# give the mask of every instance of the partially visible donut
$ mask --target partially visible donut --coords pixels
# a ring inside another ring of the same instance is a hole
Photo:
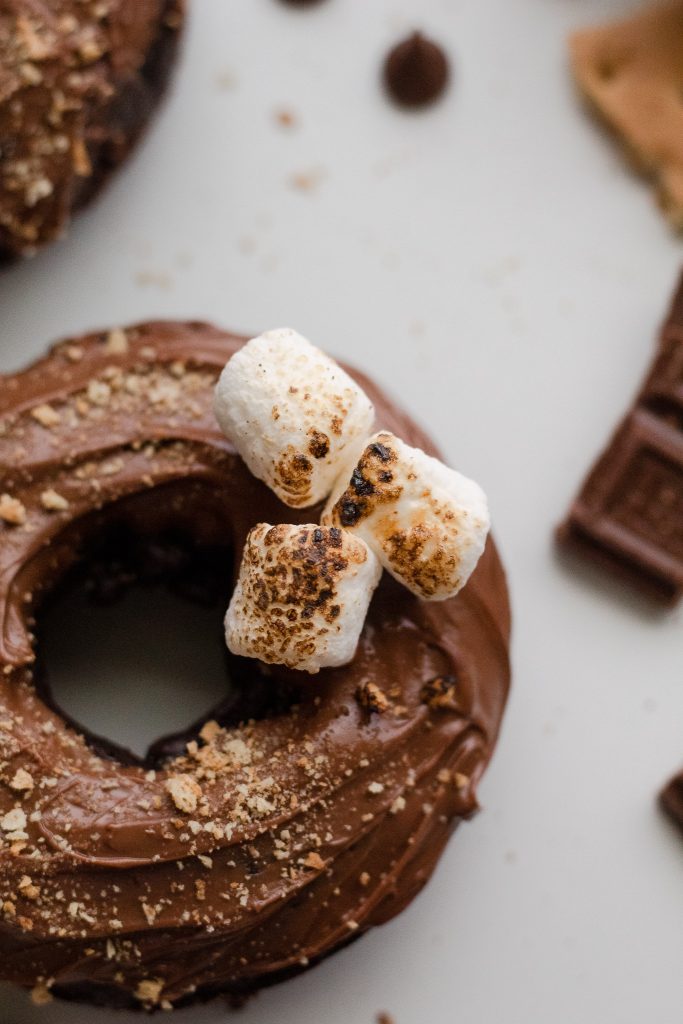
[[[111,171],[125,159],[147,122],[166,85],[176,51],[186,0],[0,0],[0,260],[28,254],[65,233],[72,214],[93,197]]]
[[[477,809],[475,790],[495,745],[509,685],[509,610],[504,573],[492,540],[467,587],[453,600],[424,604],[386,576],[376,593],[354,662],[312,678],[230,657],[233,696],[187,736],[160,741],[145,764],[85,734],[52,707],[39,641],[41,604],[77,565],[91,566],[107,546],[157,552],[170,535],[200,564],[215,563],[227,597],[246,534],[256,522],[309,521],[320,510],[292,511],[250,474],[215,425],[211,397],[220,368],[244,340],[203,324],[152,323],[63,342],[30,368],[0,382],[0,978],[66,998],[116,1006],[178,1005],[224,992],[236,998],[297,972],[402,910],[427,881],[451,831]],[[421,431],[367,379],[360,378],[376,406],[379,423],[410,443],[434,450]]]

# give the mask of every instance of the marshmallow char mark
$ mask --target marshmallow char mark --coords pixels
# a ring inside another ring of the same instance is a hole
[[[367,446],[353,471],[349,485],[336,503],[334,514],[342,527],[351,528],[370,516],[381,506],[400,499],[403,489],[396,481],[394,468],[398,460],[396,451],[389,445],[389,435],[378,435],[384,442],[377,440]]]
[[[465,585],[483,552],[489,527],[489,519],[486,498],[478,485],[416,448],[411,448],[389,432],[381,432],[370,439],[350,476],[341,482],[331,497],[323,517],[324,522],[344,527],[362,537],[379,558],[384,568],[416,595],[427,600],[441,600],[454,596]]]

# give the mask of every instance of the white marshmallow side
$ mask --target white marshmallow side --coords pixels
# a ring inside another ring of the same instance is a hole
[[[261,524],[253,528],[248,535],[237,582],[225,620],[226,641],[231,653],[312,673],[322,668],[344,665],[353,659],[371,599],[382,572],[378,559],[361,539],[343,530],[318,525]]]
[[[307,507],[327,498],[338,476],[340,465],[360,450],[374,423],[374,407],[365,393],[337,363],[293,330],[277,329],[252,339],[231,358],[222,373],[215,390],[214,410],[218,423],[254,475],[265,482],[285,504],[294,508]]]
[[[457,594],[467,582],[484,550],[490,522],[486,496],[477,484],[419,449],[410,447],[391,433],[381,432],[370,438],[355,468],[338,483],[323,513],[322,522],[352,531],[366,542],[379,558],[384,568],[416,595],[426,600],[444,600]]]

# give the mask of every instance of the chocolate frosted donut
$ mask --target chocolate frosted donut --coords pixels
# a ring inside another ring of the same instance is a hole
[[[96,193],[109,173],[125,158],[139,136],[164,89],[174,59],[184,8],[183,0],[0,0],[0,260],[28,254],[65,233],[72,213],[83,205]]]
[[[504,573],[491,540],[468,586],[454,600],[425,604],[386,576],[376,592],[354,662],[314,677],[228,656],[229,696],[186,735],[160,739],[144,762],[66,721],[50,699],[48,669],[41,661],[40,609],[57,587],[82,572],[105,587],[159,575],[203,598],[213,590],[226,603],[247,532],[257,522],[313,522],[320,509],[294,512],[251,476],[218,429],[211,408],[218,371],[244,340],[203,324],[152,323],[59,343],[44,360],[0,382],[0,978],[55,996],[115,1006],[166,1007],[225,993],[234,999],[301,970],[400,911],[426,883],[453,828],[477,809],[476,788],[496,741],[508,689],[509,608]],[[379,425],[433,452],[421,431],[369,381],[359,378],[376,407]]]

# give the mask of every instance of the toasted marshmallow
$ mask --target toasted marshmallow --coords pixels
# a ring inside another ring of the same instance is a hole
[[[347,461],[352,451],[358,452],[374,424],[374,408],[365,393],[337,363],[293,330],[277,329],[252,339],[229,360],[215,389],[214,411],[220,426],[254,475],[265,482],[286,505],[295,508],[312,506],[328,496],[338,476],[340,463]]]
[[[357,465],[342,478],[331,496],[322,518],[324,524],[350,530],[363,539],[378,557],[384,568],[416,595],[426,600],[443,600],[453,596],[465,585],[483,552],[490,523],[486,496],[477,484],[416,448],[412,448],[389,432],[382,432],[369,439]]]
[[[316,674],[320,668],[344,665],[353,659],[372,595],[381,576],[381,567],[377,558],[361,539],[343,530],[314,524],[300,525],[262,523],[253,528],[247,538],[238,579],[225,620],[227,646],[235,654]]]

